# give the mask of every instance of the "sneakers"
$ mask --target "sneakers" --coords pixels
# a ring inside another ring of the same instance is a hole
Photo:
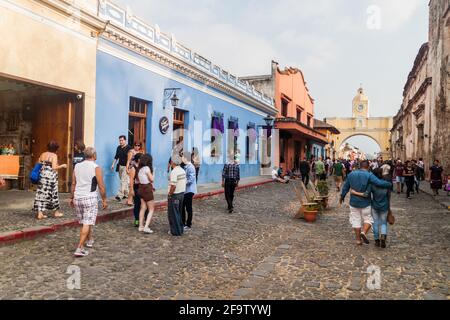
[[[187,232],[191,230],[191,227],[185,226],[184,229],[185,232]]]
[[[87,241],[85,245],[87,246],[85,247],[92,248],[93,248],[94,242],[94,240],[90,240],[88,241]]]
[[[370,244],[370,242],[367,237],[364,233],[361,233],[361,237],[362,241],[366,244]]]
[[[83,249],[79,248],[78,247],[74,254],[75,257],[86,257],[89,253],[89,252]]]
[[[134,227],[138,228],[139,226],[139,220],[135,220],[134,223]]]
[[[143,231],[144,233],[149,234],[153,234],[154,232],[154,231],[147,227],[148,228],[144,228]]]

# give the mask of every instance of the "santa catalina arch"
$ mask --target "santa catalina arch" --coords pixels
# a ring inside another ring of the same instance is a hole
[[[352,118],[326,118],[325,121],[338,129],[342,133],[336,136],[333,142],[335,146],[335,150],[340,150],[342,144],[350,138],[356,136],[366,136],[371,138],[376,141],[381,149],[381,156],[386,159],[390,157],[391,153],[390,146],[390,139],[391,135],[390,131],[392,127],[393,121],[393,117],[370,117],[369,110],[370,105],[369,100],[365,93],[363,88],[360,87],[352,103]]]

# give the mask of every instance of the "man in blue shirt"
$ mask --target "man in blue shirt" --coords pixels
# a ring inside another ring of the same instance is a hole
[[[362,245],[362,241],[367,244],[370,244],[367,238],[367,234],[370,230],[374,222],[371,211],[371,197],[361,197],[355,194],[352,194],[350,200],[350,222],[355,232],[358,245]],[[376,176],[369,172],[369,164],[367,160],[360,163],[360,170],[356,170],[349,174],[342,190],[340,204],[342,204],[347,194],[351,189],[359,193],[364,193],[368,191],[370,185],[373,185],[377,187],[388,189],[392,187],[391,183],[377,178]]]
[[[182,222],[184,226],[184,231],[188,231],[192,228],[193,208],[192,203],[193,205],[193,198],[197,191],[197,187],[196,170],[195,166],[191,162],[192,157],[190,152],[183,152],[183,162],[185,166],[184,169],[186,173],[186,189],[184,197],[183,207],[182,212]],[[186,211],[188,216],[186,220]]]

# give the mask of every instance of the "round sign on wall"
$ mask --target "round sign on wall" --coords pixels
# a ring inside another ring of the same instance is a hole
[[[170,126],[168,117],[167,119],[165,116],[160,119],[159,126],[160,131],[162,134],[166,134],[168,131]]]

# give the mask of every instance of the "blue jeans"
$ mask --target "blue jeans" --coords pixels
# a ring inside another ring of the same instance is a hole
[[[374,220],[373,229],[374,237],[375,241],[380,239],[380,234],[383,235],[387,235],[388,229],[387,221],[388,211],[384,212],[373,209],[372,210],[372,215]]]
[[[415,182],[416,190],[417,194],[419,192],[420,184],[420,178],[419,180],[416,176],[415,178]]]

